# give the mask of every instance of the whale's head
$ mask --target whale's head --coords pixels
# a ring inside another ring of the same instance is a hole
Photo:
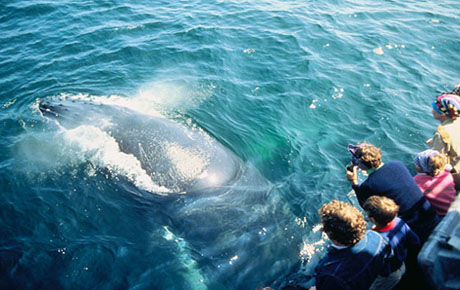
[[[58,101],[50,101],[40,102],[38,105],[39,110],[43,116],[49,119],[55,120],[62,126],[66,128],[71,129],[82,124],[90,124],[96,121],[101,118],[101,114],[96,113],[99,105],[93,103],[87,102],[76,101],[66,100],[60,100]]]
[[[42,102],[40,103],[39,103],[38,107],[40,111],[43,116],[52,119],[54,119],[59,117],[63,111],[68,111],[70,110],[62,105],[54,105],[48,102]]]
[[[241,159],[211,136],[202,130],[194,130],[174,121],[162,118],[145,115],[127,108],[114,105],[95,103],[88,101],[63,99],[43,102],[39,103],[38,107],[43,117],[54,120],[65,129],[73,129],[83,125],[86,127],[97,128],[114,139],[120,151],[136,158],[154,183],[169,189],[173,192],[184,193],[201,192],[229,185],[239,178],[244,165]]]

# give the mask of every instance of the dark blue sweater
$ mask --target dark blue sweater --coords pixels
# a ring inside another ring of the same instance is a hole
[[[379,234],[373,231],[369,231],[364,235],[363,239],[353,246],[342,249],[331,248],[326,255],[315,268],[316,274],[316,286],[318,290],[363,290],[368,289],[374,281],[377,275],[387,274],[385,259],[391,256],[391,248],[387,241]]]
[[[391,161],[386,163],[379,169],[370,174],[368,178],[360,185],[352,185],[355,191],[361,207],[367,198],[373,195],[385,196],[394,200],[400,209],[399,214],[403,215],[417,203],[424,196],[408,170],[400,161]]]
[[[366,199],[373,195],[385,196],[394,200],[399,207],[399,215],[411,228],[420,238],[422,243],[426,240],[439,221],[439,219],[434,210],[426,199],[406,167],[400,161],[391,161],[386,163],[379,169],[370,174],[366,180],[361,185],[353,185],[352,187],[356,193],[359,203],[362,206]]]

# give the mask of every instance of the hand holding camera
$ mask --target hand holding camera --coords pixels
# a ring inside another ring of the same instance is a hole
[[[351,181],[353,185],[357,185],[358,183],[357,177],[358,177],[357,171],[358,167],[357,166],[350,163],[346,167],[346,178],[350,181]]]

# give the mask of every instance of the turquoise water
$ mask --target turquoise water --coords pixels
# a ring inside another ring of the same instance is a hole
[[[354,202],[347,194],[350,188],[344,176],[344,167],[348,161],[346,144],[366,140],[383,148],[384,160],[399,159],[414,172],[411,163],[415,153],[425,149],[424,141],[431,136],[437,124],[431,116],[430,102],[437,93],[451,89],[460,79],[459,1],[125,1],[68,1],[10,0],[0,2],[0,240],[0,287],[13,289],[253,289],[264,284],[279,288],[292,279],[311,286],[312,268],[325,249],[324,239],[317,229],[317,210],[323,202],[336,199]],[[142,187],[141,176],[98,136],[88,135],[86,130],[76,136],[47,122],[37,110],[37,102],[62,96],[80,99],[92,99],[126,105],[143,113],[158,114],[187,126],[202,128],[264,177],[270,183],[225,195],[161,196]]]

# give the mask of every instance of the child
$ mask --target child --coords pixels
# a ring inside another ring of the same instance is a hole
[[[414,178],[415,181],[439,216],[445,216],[456,195],[455,185],[453,177],[449,171],[445,169],[447,160],[445,156],[437,151],[429,149],[417,154],[414,161],[416,169],[418,173]]]
[[[388,239],[390,245],[393,250],[393,257],[388,261],[387,266],[390,273],[388,277],[379,276],[372,285],[371,289],[392,289],[400,280],[406,269],[404,261],[408,254],[408,248],[418,249],[420,245],[420,241],[418,237],[403,220],[397,217],[399,207],[392,199],[382,196],[375,195],[368,198],[363,205],[363,208],[366,212],[369,219],[374,225],[372,229]]]

